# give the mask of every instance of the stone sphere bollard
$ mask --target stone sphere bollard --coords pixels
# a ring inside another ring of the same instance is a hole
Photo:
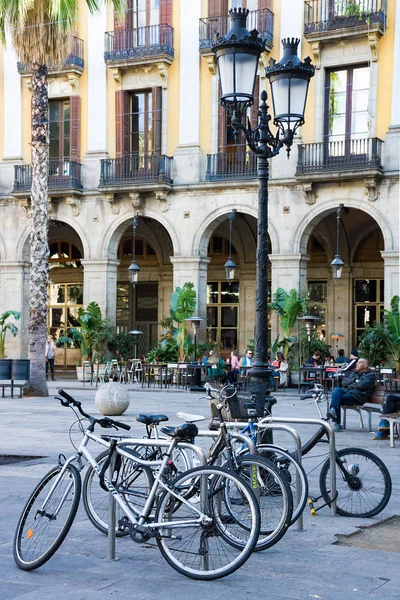
[[[95,398],[95,403],[98,410],[105,416],[116,416],[121,415],[126,411],[129,406],[130,402],[128,389],[122,384],[114,382],[109,382],[104,384],[97,390]]]

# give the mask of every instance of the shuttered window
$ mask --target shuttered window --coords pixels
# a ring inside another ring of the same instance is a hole
[[[125,156],[131,154],[161,154],[162,140],[162,87],[155,87],[151,90],[139,91],[127,91],[123,90],[116,92],[116,153],[117,157]]]
[[[59,100],[49,100],[49,158],[55,160],[66,160],[79,161],[80,157],[80,96],[71,96],[70,98]]]

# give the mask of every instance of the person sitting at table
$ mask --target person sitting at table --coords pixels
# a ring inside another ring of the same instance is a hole
[[[244,356],[242,358],[239,363],[240,367],[247,367],[252,366],[253,362],[253,354],[252,350],[248,349],[247,349]],[[242,369],[241,374],[242,377],[246,376],[249,370],[247,369]]]
[[[320,351],[316,351],[313,355],[308,358],[305,364],[305,366],[313,367],[322,366],[323,364],[323,360]]]
[[[358,353],[357,349],[353,349],[350,355],[350,359],[349,363],[339,369],[338,374],[342,374],[346,372],[355,370],[358,360],[359,360]]]
[[[207,373],[209,377],[218,377],[226,374],[225,364],[222,358],[220,358],[218,350],[215,350],[211,352],[207,362]]]
[[[231,369],[227,374],[227,378],[230,384],[234,383],[235,377],[238,373],[239,375],[239,355],[237,350],[233,350],[231,353]]]
[[[345,355],[344,349],[339,349],[338,352],[338,356],[335,360],[335,363],[338,364],[349,364],[350,362],[350,358],[346,356]]]
[[[369,369],[368,361],[364,358],[359,358],[354,372],[349,374],[350,375],[342,380],[342,388],[333,388],[329,409],[326,415],[335,422],[334,431],[339,431],[343,429],[340,416],[340,405],[362,405],[366,403],[374,392],[376,381],[376,372]]]
[[[276,352],[276,359],[271,364],[274,370],[271,375],[273,389],[275,386],[273,378],[279,375],[279,385],[286,386],[288,381],[288,374],[289,366],[282,352]]]
[[[206,348],[206,350],[204,350],[202,358],[201,363],[203,366],[206,366],[209,358],[209,352]]]

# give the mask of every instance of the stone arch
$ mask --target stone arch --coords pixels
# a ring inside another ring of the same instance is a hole
[[[385,251],[389,251],[394,249],[394,242],[393,233],[389,222],[384,215],[375,208],[372,204],[366,206],[364,202],[355,201],[350,199],[345,198],[341,199],[329,200],[317,205],[308,212],[300,221],[295,232],[292,244],[292,253],[298,253],[307,254],[307,245],[310,235],[319,222],[323,220],[328,215],[337,209],[341,202],[347,208],[358,210],[367,214],[375,221],[381,230],[384,239]]]
[[[110,224],[105,233],[103,243],[101,247],[101,256],[113,260],[117,259],[118,247],[121,239],[130,223],[133,221],[134,214],[130,215],[124,214]],[[180,246],[178,237],[174,228],[167,219],[164,218],[159,212],[146,209],[141,216],[145,219],[152,219],[164,228],[171,241],[174,256],[180,256]],[[156,253],[159,259],[160,264],[167,264],[164,255],[165,253],[160,241],[154,243]],[[136,230],[139,235],[140,228]]]
[[[83,229],[75,220],[62,217],[53,220],[66,224],[71,227],[79,238],[81,244],[83,257],[86,259],[90,257],[90,246],[88,238],[85,231]],[[17,260],[22,260],[26,262],[30,262],[29,239],[31,227],[29,223],[21,233],[16,245],[16,254]]]
[[[232,208],[236,209],[238,213],[253,216],[257,221],[257,210],[253,207],[243,204],[236,204],[230,209],[224,205],[207,214],[198,227],[193,240],[192,247],[192,255],[207,257],[208,244],[213,233],[218,225],[225,221]],[[276,230],[270,220],[267,226],[271,244],[270,253],[279,253],[279,239]]]

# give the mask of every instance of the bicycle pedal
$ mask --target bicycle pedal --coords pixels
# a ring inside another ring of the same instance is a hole
[[[129,519],[125,516],[118,521],[118,530],[122,532],[126,530],[129,527],[130,523]]]

